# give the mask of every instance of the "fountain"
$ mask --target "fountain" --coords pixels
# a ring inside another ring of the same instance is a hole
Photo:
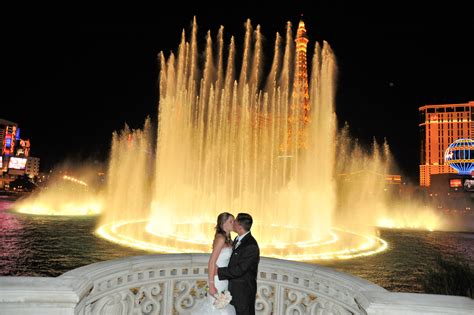
[[[17,212],[35,215],[68,216],[92,216],[100,214],[102,206],[102,199],[101,194],[98,190],[96,180],[98,171],[89,166],[73,166],[66,163],[59,167],[51,174],[47,185],[35,191],[30,195],[16,201],[14,207]]]
[[[472,314],[473,301],[465,297],[390,292],[370,282],[320,265],[291,262],[286,260],[348,259],[382,252],[389,245],[377,236],[377,226],[425,228],[432,229],[441,227],[434,213],[411,201],[400,201],[385,192],[386,176],[393,167],[388,145],[375,142],[369,151],[349,137],[349,127],[337,130],[334,108],[335,58],[327,42],[315,47],[308,89],[298,75],[301,64],[295,64],[291,24],[287,26],[286,41],[277,34],[272,67],[266,80],[262,80],[262,41],[259,26],[254,30],[248,20],[240,74],[236,80],[236,49],[232,38],[225,54],[223,28],[219,30],[216,44],[208,33],[203,69],[198,65],[197,26],[194,20],[191,40],[187,43],[184,31],[178,54],[165,59],[161,54],[160,102],[157,144],[153,146],[151,121],[147,118],[142,129],[125,128],[113,134],[108,171],[98,234],[120,244],[166,253],[189,253],[177,255],[144,255],[100,262],[72,270],[58,277],[0,277],[0,313],[49,314],[55,313],[86,314],[146,313],[185,314],[192,310],[199,298],[198,292],[207,278],[209,255],[203,254],[210,250],[215,218],[222,211],[251,213],[255,220],[253,231],[261,246],[262,257],[259,265],[256,310],[257,314],[310,313],[326,314],[433,313]],[[58,208],[66,199],[52,198],[48,201]],[[85,184],[68,178],[77,186]],[[64,214],[68,212],[57,211],[49,214]]]
[[[432,210],[410,202],[398,202],[383,191],[385,176],[393,167],[388,144],[374,144],[370,153],[349,136],[349,127],[337,130],[334,100],[335,94],[336,60],[329,43],[315,44],[309,77],[306,58],[308,39],[303,21],[298,24],[297,37],[293,39],[291,22],[287,25],[285,38],[276,33],[272,63],[268,75],[264,75],[262,34],[258,25],[254,30],[249,20],[245,23],[244,51],[239,55],[233,37],[225,44],[223,26],[219,29],[216,40],[208,31],[203,61],[199,52],[197,24],[194,19],[190,40],[183,31],[177,55],[172,53],[168,58],[161,54],[159,117],[157,143],[153,146],[151,121],[148,117],[142,129],[125,128],[113,134],[106,186],[103,196],[83,188],[78,180],[74,181],[75,189],[65,189],[65,178],[43,191],[17,203],[16,209],[24,213],[48,215],[85,215],[101,213],[99,235],[117,243],[164,253],[200,253],[209,252],[215,218],[221,212],[250,212],[256,221],[252,232],[259,241],[264,256],[295,260],[344,259],[377,253],[387,248],[386,242],[377,237],[377,226],[423,228],[431,230],[439,226],[439,220]]]
[[[386,242],[376,236],[376,223],[394,226],[393,219],[386,219],[389,199],[379,191],[391,162],[388,144],[380,148],[375,142],[372,154],[366,153],[350,139],[347,128],[337,132],[334,103],[336,64],[334,55],[328,43],[316,43],[313,54],[310,80],[305,82],[306,60],[302,66],[301,53],[306,58],[306,37],[304,23],[300,22],[295,46],[290,22],[287,26],[285,41],[277,33],[271,67],[265,81],[263,71],[262,37],[259,25],[254,29],[247,20],[240,71],[235,67],[237,56],[234,38],[226,47],[223,26],[219,30],[215,42],[208,31],[202,67],[197,45],[197,25],[194,19],[190,41],[183,32],[177,55],[172,53],[167,59],[160,53],[161,70],[158,133],[155,156],[151,155],[150,124],[149,119],[142,130],[125,130],[119,135],[114,135],[109,170],[109,185],[105,199],[106,208],[102,216],[98,234],[110,240],[129,246],[166,253],[195,252],[209,252],[215,217],[222,211],[252,213],[255,223],[252,232],[259,241],[263,255],[293,260],[344,259],[377,253],[387,248]],[[345,185],[339,174],[367,170],[355,185]],[[427,217],[434,218],[430,211]],[[435,218],[430,223],[436,225]]]

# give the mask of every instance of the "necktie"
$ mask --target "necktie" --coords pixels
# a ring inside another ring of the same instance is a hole
[[[236,247],[236,245],[238,242],[239,237],[237,236],[236,236],[233,242],[233,246],[234,250]]]
[[[236,244],[235,245],[234,249],[238,248],[241,243],[241,239],[238,239]]]

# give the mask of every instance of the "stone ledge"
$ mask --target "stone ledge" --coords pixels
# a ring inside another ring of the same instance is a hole
[[[386,315],[399,314],[410,315],[433,314],[446,314],[461,315],[466,314],[474,315],[474,300],[467,297],[427,294],[407,293],[366,291],[358,294],[355,298],[360,307],[364,309],[367,314]]]

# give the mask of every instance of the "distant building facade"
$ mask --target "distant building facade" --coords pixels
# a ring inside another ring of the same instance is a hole
[[[30,156],[30,139],[20,139],[20,129],[17,123],[4,119],[0,119],[0,189],[7,189],[10,182],[14,180],[19,176],[23,175],[27,175],[31,178],[39,176],[40,166],[40,158]]]
[[[443,174],[456,173],[456,171],[444,162],[444,155],[445,151],[451,143],[458,139],[474,137],[474,100],[467,103],[434,105],[426,105],[419,108],[420,118],[419,124],[420,130],[421,149],[420,156],[420,186],[430,187],[431,183],[431,176],[437,174]]]
[[[40,163],[40,159],[36,157],[31,157],[31,156],[27,158],[26,166],[25,170],[25,174],[27,174],[30,178],[37,177],[38,177],[40,173],[39,168]]]
[[[464,213],[472,216],[474,212],[474,179],[463,175],[455,174],[433,174],[430,179],[429,198],[432,205],[439,209],[443,209],[447,211],[455,210],[461,213]]]
[[[0,135],[1,155],[13,155],[14,153],[16,141],[19,137],[19,129],[17,124],[13,122],[4,119],[0,119]]]

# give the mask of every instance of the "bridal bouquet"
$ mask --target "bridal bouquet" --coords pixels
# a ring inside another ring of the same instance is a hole
[[[228,290],[224,290],[223,292],[218,293],[214,296],[215,298],[215,300],[213,304],[217,309],[221,309],[227,306],[227,304],[229,304],[232,299],[232,297],[229,291]]]

